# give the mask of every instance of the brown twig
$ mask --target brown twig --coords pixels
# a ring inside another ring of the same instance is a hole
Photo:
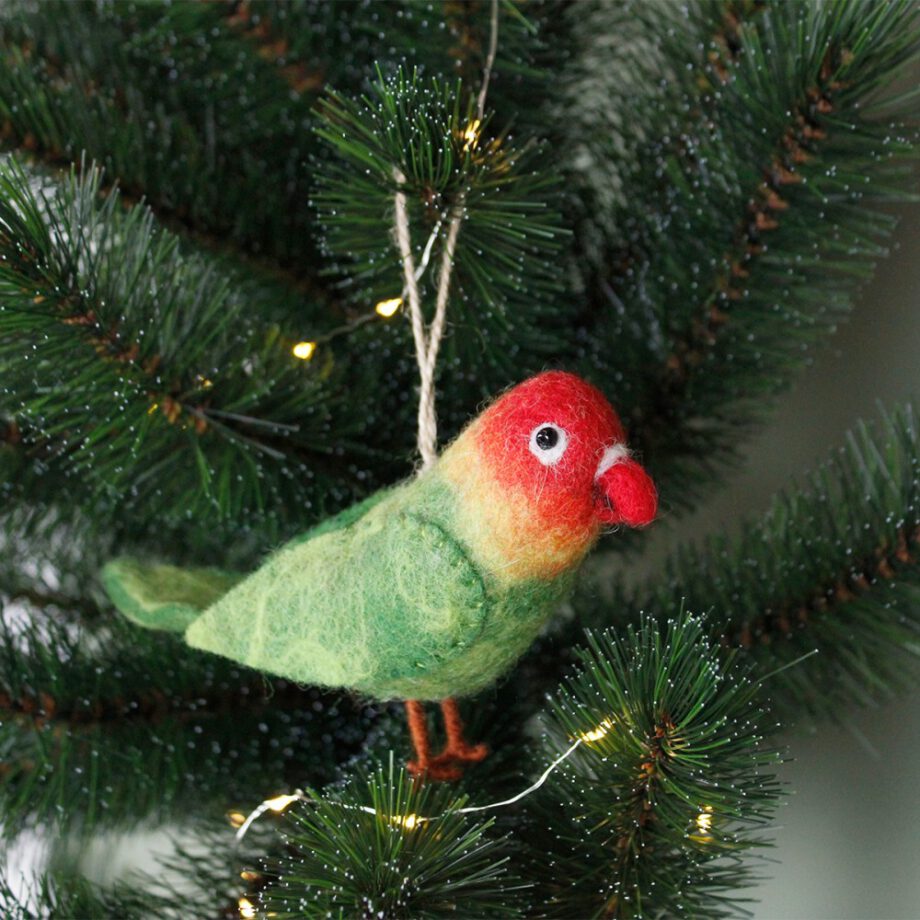
[[[655,456],[658,440],[669,438],[673,428],[673,407],[678,406],[697,369],[702,366],[719,339],[720,332],[731,320],[733,304],[743,299],[745,282],[759,267],[767,236],[778,229],[789,206],[788,190],[802,182],[802,168],[814,158],[820,142],[825,139],[824,117],[834,112],[833,95],[843,85],[833,79],[833,61],[844,55],[829,52],[818,83],[807,91],[797,107],[792,110],[787,127],[778,139],[770,160],[761,167],[761,180],[753,190],[732,235],[734,241],[722,257],[722,267],[713,280],[699,316],[682,338],[676,340],[644,404],[634,410],[634,424],[645,457]]]
[[[639,766],[631,796],[632,806],[618,829],[618,835],[614,843],[615,857],[621,867],[627,860],[635,858],[637,841],[654,819],[654,789],[660,782],[662,765],[670,755],[670,748],[680,742],[675,736],[676,727],[666,713],[660,715],[653,731],[646,740],[646,756]],[[613,894],[605,905],[602,916],[612,918],[617,916],[620,905],[619,894]],[[619,874],[614,870],[613,875]]]
[[[231,241],[217,229],[208,227],[192,217],[181,200],[170,206],[151,199],[146,188],[121,176],[113,176],[101,184],[100,191],[104,196],[117,188],[124,208],[133,207],[141,202],[152,211],[163,227],[189,238],[203,249],[219,255],[232,254],[234,259],[296,292],[320,300],[334,312],[343,314],[347,311],[344,302],[318,283],[313,275],[308,272],[309,263],[288,264],[256,254]],[[32,131],[19,131],[10,119],[0,122],[0,149],[12,152],[25,151],[31,160],[57,172],[73,169],[79,174],[84,167],[83,162],[57,147],[42,141]],[[38,59],[30,45],[21,45],[18,50],[32,66],[40,67],[45,75],[48,86],[69,84],[73,81],[62,61],[54,55],[44,54]],[[133,118],[121,89],[117,86],[106,98],[120,117]],[[84,81],[81,91],[85,97],[97,96],[99,87],[94,81]],[[87,169],[94,164],[90,156],[86,162]],[[285,77],[283,67],[279,72]]]
[[[32,695],[11,696],[0,690],[0,714],[6,713],[7,717],[34,722],[39,726],[52,722],[66,723],[68,727],[88,729],[118,722],[148,722],[155,724],[168,719],[177,722],[193,721],[223,713],[245,711],[251,714],[262,709],[299,709],[310,705],[310,697],[301,687],[283,680],[273,681],[270,685],[263,679],[231,686],[220,692],[206,693],[197,688],[182,695],[169,695],[161,690],[89,701],[84,705],[74,699],[62,704],[48,691],[37,691]],[[348,699],[328,693],[330,699]]]
[[[856,599],[881,581],[890,582],[896,580],[900,568],[917,565],[920,548],[920,527],[910,533],[905,529],[899,530],[894,544],[884,543],[878,546],[875,552],[858,563],[848,562],[846,571],[820,590],[806,597],[784,600],[769,606],[756,618],[746,620],[725,633],[722,638],[722,644],[727,647],[739,646],[749,649],[757,645],[766,645],[798,635],[802,629],[836,613],[839,606]]]
[[[231,0],[228,4],[229,15],[227,21],[229,26],[253,45],[259,57],[276,65],[279,73],[295,94],[318,93],[324,86],[327,79],[322,66],[310,67],[306,62],[290,58],[290,45],[286,37],[274,35],[271,19],[264,8],[255,11],[253,3],[248,0]]]

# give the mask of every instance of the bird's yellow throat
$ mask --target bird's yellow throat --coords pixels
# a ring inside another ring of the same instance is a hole
[[[567,523],[552,520],[552,516],[525,487],[512,487],[500,482],[484,457],[477,435],[480,426],[478,419],[445,451],[433,472],[444,480],[454,494],[456,502],[455,533],[471,551],[475,562],[502,584],[511,584],[533,579],[550,580],[580,563],[597,538],[599,528],[592,526],[573,528]]]

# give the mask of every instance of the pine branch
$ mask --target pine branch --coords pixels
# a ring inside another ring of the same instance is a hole
[[[471,916],[480,917],[521,917],[527,901],[526,888],[509,868],[510,840],[490,832],[493,820],[472,820],[453,811],[462,805],[449,786],[413,783],[404,771],[395,770],[391,759],[388,771],[380,768],[370,776],[359,775],[347,785],[292,809],[283,834],[289,853],[267,869],[273,880],[260,894],[261,907],[281,918],[321,915],[409,917]],[[364,805],[374,809],[373,815],[359,810]],[[438,815],[428,823],[418,818]]]
[[[99,616],[100,608],[94,599],[95,571],[112,554],[112,543],[102,535],[92,535],[85,521],[65,520],[62,514],[40,505],[25,510],[12,495],[8,495],[4,510],[0,515],[0,599],[6,602],[25,601],[37,608],[52,608],[54,612],[66,616],[71,614],[91,620]],[[0,488],[6,485],[0,477]]]
[[[12,608],[0,620],[0,795],[5,833],[16,832],[24,821],[41,820],[88,829],[99,823],[127,825],[146,817],[222,813],[229,800],[246,808],[253,796],[301,782],[305,773],[322,783],[334,779],[338,763],[358,749],[375,715],[331,694],[297,688],[282,681],[270,686],[260,675],[241,671],[229,661],[194,653],[168,638],[131,627],[118,620],[81,628],[59,624],[47,614],[30,622]]]
[[[116,521],[108,520],[101,513],[95,518],[62,501],[60,478],[38,464],[4,482],[0,477],[0,489],[4,494],[4,509],[0,514],[0,599],[9,602],[24,601],[42,617],[50,616],[62,622],[89,623],[106,616],[110,606],[97,577],[103,565],[120,552],[144,556],[161,553],[166,545],[175,563],[245,568],[260,551],[250,540],[242,539],[228,550],[224,536],[214,532],[202,534],[180,524],[141,531],[133,526],[132,518],[120,515]]]
[[[205,820],[185,821],[169,852],[152,857],[152,862],[119,877],[114,883],[103,885],[91,882],[79,874],[83,864],[84,842],[79,836],[63,837],[54,841],[42,870],[23,887],[22,883],[14,888],[10,872],[0,873],[0,902],[4,909],[4,916],[22,920],[44,920],[48,918],[143,920],[152,914],[165,920],[183,920],[189,916],[208,917],[218,920],[238,920],[243,915],[240,889],[242,876],[251,895],[264,887],[265,879],[260,873],[244,869],[248,861],[255,859],[256,848],[272,851],[273,832],[270,826],[253,827],[242,845],[235,845],[233,828],[225,815]]]
[[[445,408],[445,428],[454,431],[482,395],[524,372],[518,356],[533,349],[539,366],[549,359],[571,363],[582,344],[571,337],[598,340],[581,365],[633,412],[633,428],[660,474],[689,500],[700,464],[716,469],[727,454],[732,431],[748,424],[763,404],[737,395],[768,392],[791,373],[801,354],[843,313],[853,280],[843,278],[850,250],[878,256],[871,241],[884,237],[888,226],[844,205],[866,176],[881,176],[883,164],[861,162],[898,130],[889,122],[870,126],[865,101],[904,66],[912,40],[908,7],[894,2],[863,16],[868,7],[849,1],[835,17],[826,4],[793,3],[763,8],[756,4],[688,6],[686,30],[662,35],[660,17],[631,6],[626,10],[646,40],[629,60],[639,75],[665,74],[662,91],[615,95],[607,107],[614,121],[555,119],[566,127],[541,154],[543,165],[564,175],[579,191],[568,193],[568,224],[585,229],[568,265],[592,264],[594,274],[571,283],[586,289],[587,301],[565,297],[541,315],[525,302],[513,329],[498,315],[486,355],[498,370],[475,386],[458,386],[457,401]],[[145,25],[130,47],[138,60],[114,81],[146,97],[138,74],[162,64],[165,34],[175,36],[177,50],[169,52],[181,73],[178,112],[199,104],[213,63],[238,53],[242,44],[283,83],[284,68],[338,66],[324,74],[346,92],[353,92],[370,70],[378,28],[396,50],[415,45],[412,59],[442,73],[453,48],[473,70],[482,55],[482,23],[469,11],[447,12],[448,29],[438,29],[402,6],[375,8],[378,25],[355,24],[348,55],[337,52],[339,36],[321,10],[271,5],[222,9],[215,48],[193,49],[188,36],[212,12],[157,12],[79,11],[91,26],[29,22],[43,62],[93,60],[92,88],[109,85],[113,43],[93,15],[121,32]],[[518,48],[500,62],[494,103],[501,113],[541,78],[540,63],[560,64],[574,45],[570,21],[561,24],[539,13],[545,36],[524,48],[525,29],[510,30]],[[578,138],[611,136],[614,123],[619,141],[596,152],[626,174],[624,194],[593,199],[577,181],[585,146]],[[778,150],[783,156],[816,155],[807,168],[790,170],[829,194],[822,221],[804,187],[762,197],[760,168],[771,167]],[[733,286],[732,248],[747,255],[750,223],[771,245],[741,289]],[[481,363],[479,321],[492,322],[491,310],[454,334],[449,360]],[[841,271],[832,291],[827,260],[819,266],[793,262],[805,232]],[[524,139],[547,132],[548,110],[533,105],[520,108],[516,129]],[[382,417],[398,416],[409,378],[401,376],[377,403]],[[88,134],[112,150],[112,124],[124,131],[123,120],[106,113]],[[841,55],[842,81],[820,74],[826,50]],[[752,110],[778,121],[765,138],[749,128]],[[812,115],[814,90],[829,89],[832,111]],[[50,122],[81,110],[79,98],[72,106],[49,102]],[[475,299],[494,297],[495,277],[478,278]],[[186,152],[159,158],[182,170],[197,158]],[[263,106],[232,123],[238,127],[275,110]],[[368,347],[361,337],[344,350],[363,360]],[[619,228],[605,243],[589,230],[600,225]],[[786,111],[804,113],[807,125],[781,122]],[[188,138],[208,136],[190,113]],[[528,280],[541,259],[529,259],[517,275]],[[801,150],[781,146],[791,124],[795,141]],[[779,198],[790,205],[779,221],[772,206]],[[125,173],[142,160],[132,152],[125,159]],[[237,218],[251,206],[247,199],[234,205]],[[48,82],[55,91],[72,83],[62,78]],[[645,170],[630,175],[628,163],[646,163]],[[843,227],[838,245],[828,227]],[[847,259],[833,256],[833,245],[847,251]],[[156,203],[159,199],[146,181],[142,187]],[[260,178],[259,193],[276,187]],[[623,320],[610,313],[621,304]],[[815,40],[800,48],[804,33]],[[361,379],[372,380],[374,364]]]
[[[385,331],[358,328],[348,339],[331,348],[322,347],[315,362],[324,362],[317,376],[325,376],[334,366],[336,376],[327,380],[323,392],[349,393],[349,405],[341,404],[347,411],[357,402],[367,407],[362,415],[349,412],[331,418],[329,401],[318,414],[313,406],[305,409],[308,415],[312,411],[316,427],[304,434],[306,440],[320,449],[310,452],[306,465],[284,425],[278,438],[263,426],[255,433],[244,424],[241,432],[235,417],[211,415],[207,437],[213,439],[215,432],[237,442],[243,440],[243,453],[256,440],[268,453],[269,465],[287,466],[289,473],[282,473],[289,490],[271,493],[278,472],[264,477],[269,488],[263,488],[257,477],[266,473],[265,456],[258,457],[256,464],[246,462],[228,478],[223,467],[210,468],[208,451],[203,459],[195,436],[201,425],[200,416],[189,410],[202,409],[198,404],[183,408],[175,392],[166,392],[166,400],[150,400],[148,408],[157,402],[154,418],[159,419],[158,411],[165,411],[167,422],[175,418],[176,439],[181,442],[182,425],[191,423],[191,427],[183,429],[188,439],[173,451],[177,462],[191,450],[193,459],[181,465],[181,474],[174,478],[171,462],[154,463],[150,483],[126,503],[124,491],[109,490],[108,508],[100,506],[102,499],[99,481],[115,471],[115,484],[131,467],[126,464],[109,464],[103,469],[80,468],[79,476],[69,476],[68,488],[80,487],[91,474],[88,501],[96,502],[95,513],[112,528],[121,526],[120,515],[126,510],[131,516],[130,525],[119,529],[136,537],[144,537],[141,517],[149,521],[153,518],[142,511],[156,499],[157,506],[182,507],[186,514],[193,512],[191,520],[202,525],[196,534],[189,534],[192,544],[198,547],[214,532],[215,517],[211,514],[215,500],[224,526],[240,522],[253,533],[252,547],[257,551],[278,537],[353,500],[358,495],[405,474],[410,456],[411,418],[405,397],[411,390],[414,375],[412,365],[403,357],[405,337],[395,323]],[[452,315],[460,321],[453,327],[458,333],[448,339],[445,350],[445,366],[455,366],[459,363],[480,364],[482,357],[483,335],[488,334],[490,364],[498,370],[491,375],[469,375],[467,379],[453,375],[457,385],[441,406],[441,417],[447,437],[467,420],[471,410],[485,395],[499,389],[521,373],[520,355],[532,348],[537,351],[532,367],[537,369],[570,334],[565,317],[558,317],[555,310],[534,305],[525,294],[531,278],[550,277],[546,254],[539,246],[535,254],[525,253],[525,262],[508,265],[508,261],[518,258],[531,230],[527,220],[521,225],[524,230],[497,247],[492,244],[505,236],[503,204],[498,197],[493,202],[485,202],[477,219],[482,231],[470,238],[470,247],[481,246],[487,251],[496,250],[493,258],[501,260],[500,275],[513,286],[504,293],[492,291],[497,283],[479,264],[479,259],[471,257],[467,273],[477,288],[476,300],[480,290],[498,300],[498,309],[473,312],[464,304],[452,308]],[[111,28],[126,28],[132,20],[117,9],[100,9],[71,5],[65,10],[62,18],[51,23],[40,17],[41,23],[14,20],[15,29],[8,22],[9,34],[14,38],[24,30],[29,35],[30,61],[41,59],[42,65],[83,67],[86,59],[105,70],[110,64],[108,50],[121,45],[107,41]],[[180,50],[174,52],[177,60],[182,57],[183,66],[207,67],[194,56],[207,57],[209,46],[191,51],[187,45],[190,25],[199,14],[169,7],[169,17],[157,26],[150,25],[145,7],[136,13],[151,28],[134,36],[131,52],[157,73],[152,56],[149,61],[143,55],[157,51],[161,57],[174,33]],[[442,37],[436,42],[417,41],[420,33],[427,36],[430,26],[410,10],[383,8],[379,12],[399,37],[396,46],[415,44],[419,54],[435,60],[443,50]],[[131,173],[143,159],[130,153],[130,144],[116,143],[110,135],[120,123],[118,117],[107,110],[91,123],[93,129],[87,129],[86,143],[93,149],[105,142],[109,149],[125,150],[125,163],[112,163],[132,184]],[[512,97],[521,92],[518,59],[522,55],[520,36],[527,33],[512,16],[509,27],[505,30],[498,60],[506,75],[518,80],[501,86],[513,86]],[[284,40],[290,43],[290,57],[304,56],[304,49],[293,36],[304,16],[328,14],[313,10],[282,7],[271,7],[272,27],[283,23]],[[51,455],[43,455],[43,431],[30,431],[25,419],[20,419],[27,437],[30,462],[51,466],[52,476],[45,478],[46,484],[61,468],[55,445],[50,445]],[[341,321],[315,315],[300,318],[301,338],[321,341],[331,325],[340,325]],[[228,498],[236,498],[230,485],[240,475],[253,491],[252,498],[260,510],[247,521],[246,494],[235,507],[227,507]],[[299,299],[279,292],[278,296],[251,304],[250,312],[254,315],[280,300],[292,306],[284,312],[289,329],[291,316],[298,307]],[[82,102],[78,97],[72,106],[59,100],[47,102],[48,110],[56,113],[42,122],[54,122],[58,118],[77,118]],[[160,159],[183,168],[202,159],[191,154],[175,155],[167,150]],[[298,399],[299,405],[291,405],[291,414],[285,425],[302,424],[306,391]],[[82,85],[80,81],[58,73],[50,82],[55,92],[63,88]],[[106,95],[101,89],[107,85],[103,74],[94,72],[88,83],[93,89],[91,96]],[[196,78],[183,71],[182,90],[191,99],[195,94]],[[349,322],[364,322],[370,304],[359,298],[360,312],[350,311]],[[364,35],[362,26],[357,26],[369,55],[379,40],[377,33]],[[525,175],[518,185],[524,199],[536,181]],[[154,93],[137,90],[130,104],[143,105]],[[140,110],[131,109],[130,125],[139,125],[145,121]],[[142,190],[155,203],[159,202],[157,190],[146,182]],[[318,37],[331,25],[327,24],[310,31],[311,41],[323,43]],[[157,497],[156,486],[163,479],[171,485],[161,498]],[[222,186],[222,181],[207,184],[197,172],[194,185]],[[531,320],[542,316],[543,330],[533,330]],[[34,88],[22,87],[21,98],[29,99]],[[145,439],[150,429],[159,427],[148,421],[142,427]],[[372,457],[363,447],[373,442],[378,448]],[[116,82],[127,89],[135,84],[119,77]],[[218,531],[214,543],[226,543],[226,536]],[[260,421],[260,413],[248,411],[242,414]],[[16,113],[27,118],[27,106],[20,106]],[[343,66],[347,56],[338,56],[336,66]],[[105,55],[97,48],[100,41],[107,45]],[[272,110],[263,106],[259,111],[259,118]],[[190,488],[193,482],[195,491],[182,493],[183,486]],[[178,136],[175,132],[164,132],[162,138]],[[86,373],[94,374],[97,366],[92,363]],[[353,449],[359,450],[357,456],[349,458],[348,453]],[[443,41],[454,41],[455,35],[445,35]],[[474,321],[461,322],[468,312]],[[113,355],[130,356],[130,349]],[[35,102],[36,111],[41,111],[43,103]],[[331,55],[329,48],[323,47],[323,55]],[[286,209],[280,206],[273,210],[280,214]],[[159,520],[158,525],[170,526],[168,521]],[[480,329],[480,319],[485,319],[485,329]],[[354,68],[346,68],[354,80]],[[241,208],[234,208],[237,218],[242,212]],[[175,191],[176,183],[170,181],[169,188]],[[373,438],[365,437],[368,430],[373,431]],[[288,518],[293,522],[286,527],[283,520]],[[181,135],[187,141],[193,132]],[[234,527],[234,545],[239,530]],[[116,98],[120,90],[108,92]],[[320,159],[316,165],[321,169],[325,167]],[[278,457],[279,452],[287,455],[287,460]],[[514,50],[508,55],[505,50],[510,46]],[[160,80],[156,90],[164,88]],[[171,24],[177,27],[172,31],[167,27]],[[206,373],[202,379],[213,380]],[[528,320],[523,324],[517,316]],[[73,24],[67,17],[75,17]],[[222,263],[221,274],[226,274]]]
[[[736,536],[719,535],[698,548],[687,548],[669,561],[666,577],[638,592],[629,606],[664,613],[680,598],[699,609],[708,608],[727,648],[739,647],[761,674],[772,673],[817,648],[819,654],[771,677],[764,687],[785,719],[806,723],[814,719],[842,720],[852,707],[877,701],[917,685],[920,644],[920,428],[915,410],[908,406],[897,409],[874,429],[860,424],[843,448],[807,479],[806,491],[792,484],[761,519],[743,522]]]
[[[50,0],[37,8],[26,2],[8,3],[0,22],[0,124],[7,141],[61,167],[79,161],[82,152],[102,163],[127,193],[152,204],[160,220],[178,220],[189,228],[279,262],[318,298],[324,297],[312,212],[307,205],[311,177],[304,164],[318,153],[311,131],[313,102],[328,83],[350,93],[364,89],[378,59],[388,54],[436,73],[452,73],[458,52],[469,55],[470,49],[456,48],[454,31],[438,10],[420,10],[411,2],[374,3],[369,15],[364,3],[260,3],[104,5]],[[508,37],[527,32],[518,25]]]
[[[122,212],[115,194],[98,198],[98,172],[34,193],[28,175],[13,163],[0,168],[0,296],[0,361],[5,369],[1,398],[14,411],[23,445],[48,466],[72,478],[71,495],[101,519],[129,514],[139,532],[173,513],[207,528],[220,521],[258,528],[272,541],[289,513],[303,527],[303,507],[321,514],[330,496],[356,494],[360,477],[345,459],[347,420],[342,419],[330,440],[332,366],[307,367],[291,355],[291,342],[258,317],[270,316],[275,289],[231,273],[225,263],[181,252],[174,236],[155,228],[151,214],[140,206]],[[146,464],[141,474],[132,461],[142,450]],[[369,452],[355,443],[356,460]],[[41,340],[40,350],[22,346]]]
[[[703,622],[682,613],[658,627],[645,619],[622,638],[588,635],[588,649],[579,652],[580,668],[554,696],[552,737],[584,737],[585,743],[551,777],[527,833],[546,903],[545,915],[555,917],[733,916],[738,912],[739,892],[753,882],[749,857],[753,849],[764,845],[757,833],[771,817],[779,788],[769,771],[778,759],[762,746],[761,719],[754,685],[743,670],[723,661],[719,648],[708,640]]]
[[[49,918],[79,918],[83,920],[110,920],[116,916],[120,920],[136,920],[153,915],[165,919],[183,917],[182,907],[167,895],[141,891],[127,883],[104,891],[81,877],[56,873],[44,873],[21,895],[17,895],[7,878],[0,876],[0,900],[7,920],[45,920]]]
[[[79,160],[82,150],[101,161],[126,189],[193,227],[224,236],[250,250],[270,252],[279,261],[314,265],[307,209],[286,207],[287,200],[307,197],[306,176],[298,166],[307,153],[300,145],[313,96],[292,93],[279,72],[236,34],[228,20],[232,9],[226,4],[122,7],[61,2],[32,9],[25,5],[11,7],[3,23],[0,41],[5,48],[0,67],[0,100],[20,100],[19,104],[0,104],[0,115],[8,139],[60,165]],[[211,181],[201,181],[204,169]]]
[[[660,181],[643,190],[638,183],[643,171],[636,166],[659,154],[669,138],[680,138],[699,130],[701,106],[718,108],[720,95],[701,95],[700,86],[728,80],[739,55],[739,32],[763,7],[761,0],[718,0],[689,4],[674,10],[666,0],[616,3],[586,0],[560,10],[540,23],[542,44],[549,52],[536,51],[536,57],[553,75],[554,90],[536,112],[529,105],[525,115],[547,135],[547,153],[564,177],[566,192],[564,224],[575,231],[566,269],[570,286],[581,298],[581,320],[589,329],[600,315],[621,307],[609,279],[627,275],[651,257],[634,247],[638,195],[648,193],[639,213],[660,195]],[[569,49],[560,59],[555,56],[556,48]]]
[[[351,298],[368,305],[399,295],[404,286],[402,262],[391,240],[393,198],[399,187],[406,195],[409,226],[420,229],[413,243],[414,263],[420,267],[441,263],[451,216],[463,209],[463,231],[457,238],[450,311],[453,324],[477,331],[445,342],[446,362],[497,367],[500,381],[508,378],[525,353],[534,361],[559,349],[558,339],[539,327],[550,317],[549,298],[559,291],[551,263],[564,235],[554,209],[553,179],[533,172],[534,152],[516,152],[506,136],[487,137],[488,119],[478,120],[473,101],[459,84],[452,86],[399,72],[391,81],[380,76],[370,95],[357,102],[331,92],[318,107],[322,120],[317,132],[339,155],[317,179],[318,190],[314,197],[320,211],[326,249]],[[419,283],[423,303],[434,304],[435,271],[422,272]],[[491,344],[483,355],[483,337]]]
[[[305,92],[319,92],[326,84],[325,64],[315,60],[317,49],[308,45],[303,48],[303,38],[307,38],[308,43],[317,29],[317,13],[322,14],[322,10],[309,10],[304,6],[286,9],[278,4],[254,3],[249,0],[233,0],[231,12],[227,21],[231,29],[237,32],[253,45],[258,56],[274,65],[293,93],[299,95]],[[294,22],[298,28],[295,35],[301,39],[297,48],[289,33]],[[301,58],[305,54],[313,58],[309,63]]]
[[[895,222],[873,206],[896,191],[902,201],[908,177],[897,161],[914,153],[914,132],[898,123],[898,109],[887,104],[893,79],[916,57],[918,44],[914,10],[909,3],[876,4],[850,0],[837,4],[794,2],[768,5],[735,28],[736,53],[730,68],[710,54],[724,52],[705,16],[703,34],[688,12],[690,29],[656,39],[675,79],[655,97],[639,94],[638,141],[626,142],[637,164],[611,214],[624,242],[604,255],[608,273],[587,282],[601,319],[593,328],[602,364],[615,342],[617,399],[630,408],[634,437],[673,502],[691,503],[730,453],[738,433],[758,418],[774,393],[849,309],[856,286],[869,275]],[[675,124],[675,111],[688,114]]]
[[[660,629],[647,622],[620,641],[610,636],[589,639],[590,651],[580,652],[581,670],[554,696],[550,741],[535,762],[554,760],[573,736],[585,739],[541,789],[516,806],[498,808],[493,815],[510,837],[480,839],[487,825],[469,824],[456,788],[409,783],[391,767],[366,774],[360,768],[347,786],[331,788],[288,810],[295,822],[283,836],[285,852],[252,874],[244,896],[262,909],[283,916],[383,911],[387,916],[439,916],[444,910],[478,916],[654,916],[675,913],[725,917],[737,913],[742,888],[752,883],[750,856],[762,842],[757,834],[772,814],[778,786],[768,771],[778,758],[762,746],[761,713],[747,671],[728,662],[700,620],[682,614]],[[512,703],[491,714],[485,701],[474,707],[485,725],[495,719],[496,752],[465,785],[477,805],[503,800],[521,791],[520,722]],[[533,879],[534,890],[513,880],[517,876]],[[451,867],[458,858],[467,869]],[[440,887],[450,877],[450,891]]]
[[[199,818],[190,826],[184,826],[182,836],[175,839],[171,851],[157,859],[158,876],[182,879],[188,892],[183,900],[181,915],[211,918],[215,920],[237,920],[246,914],[247,902],[254,909],[269,879],[259,866],[262,860],[277,858],[286,851],[271,812],[250,826],[243,841],[236,840],[236,832],[245,812],[258,804],[260,788],[253,790],[252,800],[240,804],[241,810],[203,819]]]

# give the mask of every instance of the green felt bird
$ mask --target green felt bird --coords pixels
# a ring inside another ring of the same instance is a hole
[[[188,645],[300,683],[347,688],[375,699],[405,699],[417,757],[409,767],[432,778],[454,778],[461,762],[482,759],[486,747],[466,744],[454,697],[471,694],[491,684],[520,657],[570,588],[573,574],[605,525],[647,525],[656,513],[657,495],[649,476],[629,455],[619,418],[599,391],[568,372],[545,372],[506,392],[465,428],[432,468],[407,482],[379,492],[284,545],[248,576],[120,559],[105,566],[102,580],[115,606],[140,626],[182,632]],[[440,755],[431,756],[421,700],[442,700],[448,744]]]

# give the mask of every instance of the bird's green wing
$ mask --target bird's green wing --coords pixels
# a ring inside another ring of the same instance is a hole
[[[287,545],[192,623],[185,635],[189,644],[301,683],[346,687],[380,698],[400,695],[392,687],[412,687],[472,644],[480,634],[489,608],[484,582],[464,551],[445,526],[407,510],[408,491],[381,503],[348,527],[325,533],[306,543]]]
[[[242,579],[243,575],[212,569],[184,569],[167,564],[147,563],[128,558],[112,560],[102,570],[103,586],[117,609],[130,620],[146,628],[183,633],[190,623]]]
[[[292,539],[288,545],[293,545],[305,543],[321,535],[343,529],[356,522],[392,493],[395,487],[381,489],[357,503],[326,519],[301,535]]]
[[[113,604],[124,616],[143,627],[182,633],[205,610],[216,602],[246,576],[241,573],[227,572],[211,568],[185,568],[121,557],[106,564],[101,575],[103,585]],[[291,545],[305,543],[320,535],[345,528],[360,518],[387,494],[387,490],[382,490],[330,518],[293,540]]]

